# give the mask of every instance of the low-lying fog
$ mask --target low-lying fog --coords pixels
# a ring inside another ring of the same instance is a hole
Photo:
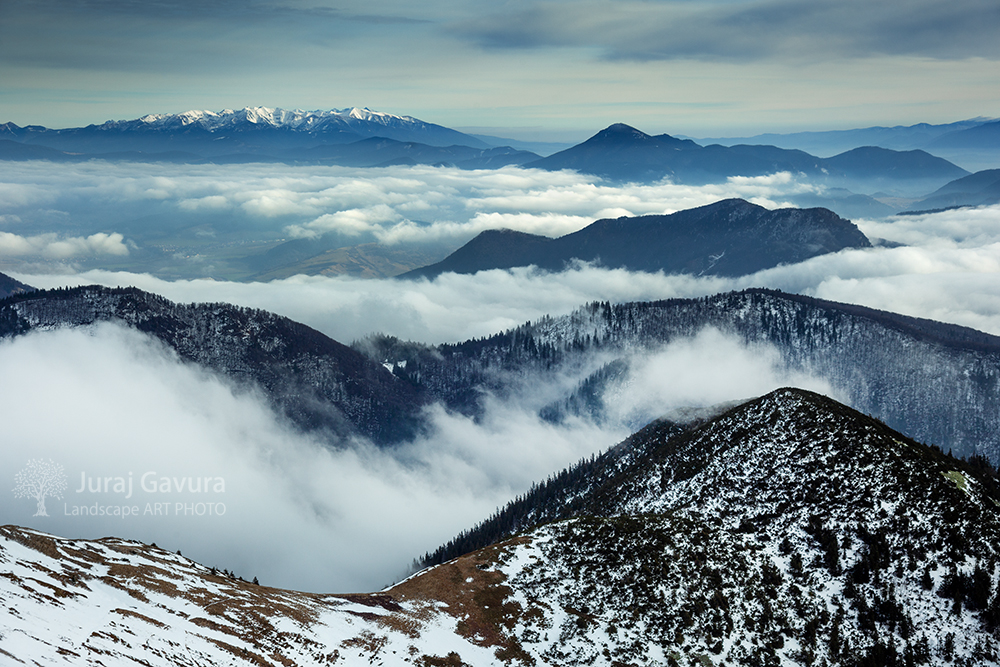
[[[279,312],[347,343],[376,331],[430,343],[487,335],[547,314],[561,314],[591,300],[627,301],[703,295],[752,286],[765,286],[956,323],[1000,335],[1000,207],[855,222],[866,234],[905,245],[843,252],[737,279],[637,274],[582,265],[557,275],[522,269],[410,282],[311,275],[255,284],[206,279],[167,281],[134,268],[128,272],[107,270],[156,236],[156,222],[206,208],[232,227],[202,233],[236,233],[245,223],[249,237],[300,237],[332,233],[359,240],[459,245],[482,229],[504,226],[553,236],[574,231],[599,217],[674,211],[737,195],[771,207],[785,204],[789,194],[810,186],[785,175],[703,187],[591,185],[575,174],[511,171],[477,172],[429,168],[358,171],[314,168],[116,165],[103,174],[97,165],[27,165],[0,185],[0,270],[39,288],[79,284],[134,285],[179,301],[224,301]],[[61,498],[47,498],[48,517],[34,517],[36,501],[10,495],[0,508],[0,520],[72,537],[122,536],[151,542],[267,584],[321,591],[360,591],[381,587],[404,575],[411,560],[445,541],[552,472],[616,443],[628,434],[620,423],[598,426],[575,420],[556,426],[537,419],[537,397],[490,401],[486,416],[479,424],[432,407],[430,434],[393,451],[379,451],[362,442],[328,444],[303,436],[273,414],[258,395],[234,391],[217,378],[181,362],[159,345],[135,331],[105,324],[88,330],[42,332],[0,343],[0,415],[3,425],[0,471],[13,491],[16,475],[33,458],[61,464],[67,483]],[[822,378],[784,376],[770,357],[709,330],[632,365],[632,394],[620,396],[622,415],[638,408],[646,415],[753,396],[788,383],[828,392]],[[79,516],[82,508],[136,508],[138,516]],[[177,491],[196,480],[211,481],[211,492]],[[113,490],[118,478],[132,481],[132,496]]]

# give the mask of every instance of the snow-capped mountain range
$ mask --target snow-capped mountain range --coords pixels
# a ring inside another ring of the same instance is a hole
[[[196,124],[210,131],[233,128],[245,123],[261,124],[298,129],[314,129],[328,123],[338,124],[343,123],[359,126],[368,123],[376,123],[386,127],[420,127],[429,125],[410,116],[403,116],[374,111],[367,108],[352,107],[340,109],[305,111],[300,109],[293,110],[256,106],[237,110],[227,109],[217,112],[206,110],[192,110],[176,114],[149,114],[138,119],[129,121],[109,121],[100,126],[120,128],[142,123],[150,127],[175,127]]]
[[[247,131],[251,129],[268,128],[291,130],[319,135],[349,131],[363,138],[378,136],[405,141],[415,141],[419,138],[429,145],[450,145],[441,141],[477,147],[487,147],[481,141],[457,131],[411,117],[375,111],[365,108],[351,107],[340,109],[304,111],[256,106],[238,110],[226,109],[216,112],[205,110],[192,110],[176,114],[150,114],[134,120],[109,121],[95,127],[105,131],[168,130],[195,127],[214,133]]]
[[[274,158],[295,159],[301,156],[286,152],[323,146],[348,144],[375,137],[436,147],[460,146],[482,150],[490,147],[476,138],[458,131],[411,117],[358,108],[306,111],[256,106],[235,110],[227,109],[220,111],[192,110],[176,114],[149,114],[133,120],[110,120],[104,123],[75,128],[53,129],[32,125],[20,127],[12,123],[0,124],[0,139],[70,153],[105,155],[125,152],[158,153],[188,153],[188,157],[216,157],[224,155],[268,155]],[[170,157],[161,155],[156,159],[166,159]]]

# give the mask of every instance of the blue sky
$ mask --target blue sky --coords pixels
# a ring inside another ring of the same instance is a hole
[[[0,121],[62,127],[199,108],[216,110],[256,105],[311,109],[365,106],[451,126],[532,139],[576,140],[613,122],[626,122],[646,131],[702,136],[952,121],[979,116],[1000,117],[1000,5],[993,0],[915,0],[907,3],[846,0],[746,0],[703,2],[679,0],[508,0],[488,4],[466,0],[397,1],[257,0],[204,3],[187,0],[2,0],[0,10]]]

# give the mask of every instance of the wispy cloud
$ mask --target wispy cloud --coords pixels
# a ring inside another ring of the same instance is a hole
[[[475,171],[428,167],[365,170],[317,167],[275,169],[269,165],[214,166],[120,165],[97,162],[74,165],[31,163],[4,175],[0,191],[0,224],[12,248],[32,249],[41,262],[46,243],[69,239],[87,240],[91,251],[122,251],[129,242],[158,245],[163,234],[193,244],[300,236],[340,235],[345,244],[369,241],[436,246],[443,255],[485,229],[505,227],[552,237],[574,232],[600,217],[667,213],[738,196],[771,208],[787,205],[798,195],[823,192],[787,173],[757,178],[734,178],[720,185],[688,186],[669,183],[611,185],[573,173],[514,169]],[[1000,334],[994,295],[1000,252],[1000,206],[856,222],[867,235],[906,245],[902,247],[843,252],[733,280],[629,273],[582,266],[566,273],[549,275],[525,269],[489,272],[475,277],[446,275],[431,282],[370,281],[316,276],[249,285],[212,280],[166,281],[140,273],[87,272],[79,275],[48,275],[45,266],[17,273],[26,283],[44,286],[86,282],[134,284],[181,301],[229,301],[283,313],[347,342],[375,331],[428,342],[454,341],[489,334],[546,314],[564,313],[592,299],[622,301],[705,295],[750,286],[767,286],[960,323]]]
[[[504,227],[553,237],[571,233],[600,218],[673,212],[730,197],[741,197],[771,208],[787,205],[795,195],[818,192],[817,187],[787,173],[751,178],[738,177],[721,184],[693,186],[669,183],[616,185],[575,173],[510,168],[477,172],[428,166],[363,169],[320,167],[277,167],[263,164],[223,165],[118,164],[96,161],[80,164],[24,163],[0,179],[0,216],[14,220],[19,234],[62,232],[70,215],[74,226],[95,233],[119,232],[142,247],[146,239],[159,245],[170,233],[208,224],[235,233],[239,241],[340,235],[348,243],[367,241],[432,244],[450,251],[484,230]],[[168,241],[172,247],[184,241],[183,234]]]
[[[486,415],[478,422],[434,406],[428,413],[430,428],[420,439],[388,452],[357,441],[349,448],[333,448],[295,432],[252,394],[236,392],[218,379],[185,364],[138,333],[106,325],[92,330],[47,332],[0,343],[0,407],[6,434],[0,469],[11,476],[30,458],[52,457],[69,468],[109,475],[150,470],[226,476],[229,514],[218,523],[149,517],[130,524],[121,520],[58,518],[37,527],[67,534],[115,534],[147,540],[269,583],[319,590],[358,590],[378,587],[403,574],[409,560],[479,520],[537,479],[620,440],[633,425],[670,409],[745,398],[787,383],[830,392],[823,379],[783,373],[772,349],[749,349],[711,329],[632,362],[629,381],[607,400],[614,418],[600,426],[577,420],[554,426],[537,418],[538,409],[581,378],[584,369],[553,378],[527,380],[524,391],[510,398],[486,397]],[[98,271],[67,275],[15,275],[38,287],[90,283],[134,285],[182,302],[226,301],[281,313],[348,343],[373,331],[431,343],[485,336],[548,314],[561,315],[590,300],[626,301],[698,296],[752,286],[766,286],[976,327],[1000,335],[1000,299],[995,286],[1000,269],[1000,206],[858,223],[868,234],[910,245],[846,251],[736,279],[633,273],[581,265],[557,275],[525,269],[483,272],[474,276],[445,274],[432,281],[368,280],[306,276],[255,284],[207,280],[167,281],[144,274]],[[539,210],[549,192],[555,209],[572,218],[576,206],[634,207],[641,195],[666,191],[584,187],[566,173],[532,196],[529,187],[478,193],[500,208],[506,194],[526,197],[511,208]],[[152,190],[165,192],[168,206],[187,199],[195,187],[173,179],[134,182],[131,196],[141,200]],[[319,181],[306,188],[268,184],[301,202],[329,188]],[[5,502],[0,522],[30,523],[30,509]],[[355,206],[371,201],[382,186],[350,185]],[[461,181],[452,180],[435,205],[464,193]],[[197,197],[215,196],[215,185],[203,183]],[[532,174],[493,174],[493,178],[529,178]],[[682,196],[708,196],[695,189]]]
[[[881,55],[907,55],[943,59],[1000,56],[1000,48],[993,37],[1000,28],[1000,12],[989,0],[963,0],[957,3],[928,0],[903,5],[885,1],[878,2],[822,0],[814,3],[797,0],[754,0],[750,2],[695,3],[679,1],[651,2],[522,2],[507,4],[499,12],[454,24],[454,33],[472,38],[486,48],[516,49],[550,47],[594,48],[610,59],[742,61],[768,58],[814,62],[830,58],[850,59]]]

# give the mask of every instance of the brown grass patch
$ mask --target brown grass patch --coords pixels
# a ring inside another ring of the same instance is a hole
[[[203,638],[214,644],[218,647],[243,660],[252,662],[262,667],[272,667],[272,665],[262,656],[252,651],[241,649],[220,640],[206,637]]]
[[[462,661],[460,655],[453,651],[444,657],[424,655],[419,660],[420,667],[472,667]]]
[[[156,620],[134,611],[125,609],[118,608],[111,611],[111,613],[116,613],[128,617],[136,618],[150,624],[160,628],[167,628],[168,626],[160,621]]]
[[[0,647],[0,655],[6,656],[13,660],[14,660],[21,664],[25,664],[24,662],[3,649],[4,648]]]
[[[403,634],[412,639],[416,639],[420,637],[420,630],[422,626],[418,619],[412,616],[400,614],[388,614],[377,618],[376,622],[390,630]]]
[[[359,648],[367,652],[374,658],[388,643],[388,637],[376,634],[368,630],[364,630],[358,636],[344,640],[339,645],[346,649],[354,647]]]
[[[202,617],[189,618],[189,622],[200,627],[209,629],[226,634],[234,634],[234,631],[230,628],[210,619]]]
[[[443,602],[449,606],[437,609],[456,618],[457,631],[475,644],[486,647],[495,646],[497,657],[506,662],[516,660],[528,665],[534,664],[533,658],[524,651],[516,637],[511,632],[524,611],[519,603],[506,601],[513,591],[504,584],[505,576],[493,568],[506,554],[509,547],[530,542],[527,537],[519,537],[466,555],[445,563],[389,589],[389,594],[398,600],[428,603]],[[446,664],[426,661],[455,660],[451,655],[445,658],[423,656],[427,665]]]
[[[376,606],[391,612],[399,612],[404,610],[392,596],[382,593],[374,593],[372,594],[346,594],[334,596],[337,598],[372,607]]]
[[[0,526],[0,534],[9,539],[57,560],[61,559],[61,555],[52,537],[40,535],[12,525]]]

